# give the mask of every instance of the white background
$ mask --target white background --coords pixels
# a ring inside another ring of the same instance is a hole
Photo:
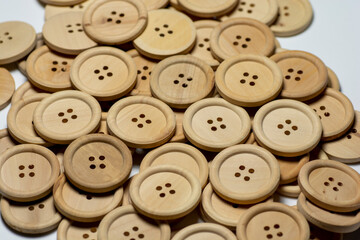
[[[356,0],[311,0],[314,11],[314,20],[310,27],[303,33],[294,37],[284,38],[278,38],[283,48],[295,50],[302,50],[310,52],[321,58],[337,75],[340,80],[341,88],[342,92],[352,101],[355,109],[360,110],[360,26],[360,1]],[[0,22],[18,20],[26,22],[34,26],[37,32],[41,32],[44,21],[44,6],[36,0],[0,0]],[[0,240],[18,240],[31,239],[56,240],[56,231],[43,236],[26,236],[17,234],[8,228],[0,218]],[[11,64],[4,67],[10,70],[16,82],[16,87],[19,87],[26,79],[16,68],[16,64]],[[6,128],[6,118],[10,105],[4,109],[0,111],[0,129]],[[346,235],[344,239],[349,239],[360,240],[360,230],[355,233]],[[285,204],[294,205],[297,201],[290,199],[281,199]],[[360,164],[351,165],[360,173]]]

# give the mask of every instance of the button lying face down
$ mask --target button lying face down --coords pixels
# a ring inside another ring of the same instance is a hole
[[[95,131],[99,125],[101,117],[101,108],[98,102],[94,98],[87,94],[79,91],[68,90],[55,93],[41,101],[35,110],[34,115],[34,125],[37,132],[41,137],[50,142],[60,144],[65,144],[70,142],[79,137]]]
[[[66,12],[52,17],[44,23],[43,30],[42,29],[44,40],[48,47],[52,49],[61,53],[66,54],[76,55],[85,50],[94,47],[98,44],[92,40],[85,34],[82,23],[82,12]]]
[[[115,208],[119,206],[123,195],[123,189],[119,188],[115,191],[99,194],[93,194],[84,192],[77,189],[73,187],[70,183],[66,181],[65,175],[62,174],[57,180],[54,186],[53,191],[54,198],[56,207],[61,214],[70,219],[75,221],[84,222],[93,222],[101,220],[107,213],[111,211]]]
[[[237,239],[233,232],[232,232],[228,229],[222,226],[212,223],[199,223],[184,228],[177,233],[172,239],[172,240],[195,239],[206,239],[227,240],[235,240]]]
[[[340,91],[340,83],[338,78],[334,71],[328,67],[327,66],[328,76],[328,86],[329,88],[333,88],[335,90]]]
[[[79,188],[85,191],[98,193],[110,191],[122,185],[126,180],[130,174],[132,167],[132,158],[131,153],[127,146],[120,140],[112,136],[100,134],[93,134],[89,135],[83,136],[72,142],[66,150],[64,157],[64,167],[67,176],[72,183]]]
[[[260,147],[252,145],[237,145],[228,148],[219,153],[212,162],[209,173],[210,181],[216,193],[227,201],[240,204],[251,204],[259,202],[266,199],[275,192],[280,180],[280,170],[279,165],[275,157],[268,151]]]
[[[268,56],[272,54],[275,48],[275,39],[273,34],[268,26],[256,20],[245,18],[236,18],[227,20],[219,24],[212,32],[210,41],[211,51],[218,60],[222,61],[232,56],[240,54],[252,54]]]
[[[9,134],[7,129],[3,129],[1,130],[0,131],[0,155],[8,149],[16,145],[18,144],[11,138],[10,134]]]
[[[280,185],[277,190],[277,194],[278,193],[284,196],[292,198],[297,198],[301,192],[301,190],[296,180],[295,182],[283,185]]]
[[[313,11],[310,2],[307,0],[277,0],[279,7],[279,15],[275,23],[271,26],[271,30],[273,31],[276,36],[280,36],[284,37],[298,34],[305,30],[310,24],[312,20],[313,15]]]
[[[27,59],[27,74],[29,78],[29,81],[37,87],[46,91],[54,92],[56,91],[69,89],[71,88],[70,75],[70,68],[73,61],[73,57],[59,54],[52,51],[46,46],[42,46],[31,53]]]
[[[11,74],[8,70],[4,68],[0,68],[0,110],[6,107],[10,101],[14,93],[15,89],[15,82]]]
[[[299,172],[303,165],[309,162],[310,156],[310,154],[305,154],[305,155],[297,157],[292,158],[286,157],[276,157],[278,161],[280,168],[281,173],[280,184],[285,184],[290,183],[296,181]]]
[[[162,59],[175,54],[185,54],[191,50],[196,40],[196,32],[195,27],[191,19],[184,14],[177,11],[162,9],[150,11],[148,14],[148,23],[144,32],[133,42],[136,49],[141,53],[151,58],[158,59]]]
[[[27,57],[22,58],[24,59],[18,61],[17,64],[17,66],[20,72],[25,76],[27,76],[26,67],[26,63]],[[36,42],[35,49],[39,48],[44,45],[44,40],[42,34],[43,33],[37,33],[36,36]]]
[[[147,10],[145,4],[140,0],[102,0],[98,1],[95,1],[85,10],[83,18],[84,29],[89,36],[91,38],[97,42],[101,43],[114,45],[128,42],[134,39],[142,33],[146,26],[147,20]]]
[[[84,11],[94,0],[86,0],[79,3],[73,5],[65,6],[59,6],[47,4],[45,7],[45,21],[56,15],[66,12],[84,12]]]
[[[36,41],[36,33],[34,28],[30,25],[24,22],[16,21],[12,21],[8,22],[4,22],[0,23],[0,65],[11,63],[16,61],[24,57],[35,47]]]
[[[167,58],[156,65],[152,72],[150,83],[151,90],[154,96],[160,99],[172,107],[177,108],[186,108],[193,103],[209,95],[214,86],[214,73],[210,66],[203,61],[193,56],[188,55],[186,56],[175,56]]]
[[[26,81],[16,89],[11,100],[11,104],[14,105],[17,101],[21,100],[26,97],[29,96],[40,93],[44,93],[44,91],[35,87],[28,81]]]
[[[108,113],[107,121],[110,133],[122,139],[128,146],[138,148],[152,148],[160,145],[168,141],[174,133],[176,125],[175,120],[175,116],[171,109],[164,103],[154,98],[141,96],[134,96],[132,97],[128,97],[120,100],[112,106]]]
[[[10,148],[0,156],[0,169],[1,173],[0,178],[0,188],[2,195],[14,201],[23,202],[31,201],[39,199],[45,196],[50,192],[55,181],[59,174],[60,170],[59,162],[54,154],[49,150],[47,148],[36,145],[28,144],[23,144]]]
[[[126,53],[119,49],[111,47],[98,47],[87,50],[76,57],[71,70],[71,80],[75,88],[88,93],[93,96],[102,101],[105,101],[117,99],[125,95],[133,88],[136,83],[136,66],[132,58]]]
[[[270,58],[278,64],[282,71],[284,79],[284,88],[281,93],[281,97],[295,99],[301,101],[309,100],[319,95],[326,87],[328,83],[327,74],[327,69],[323,62],[317,57],[309,53],[301,51],[283,51],[285,52],[277,53]]]
[[[140,173],[132,181],[130,187],[130,196],[133,204],[139,212],[148,217],[160,220],[169,220],[181,218],[191,212],[199,203],[201,195],[201,186],[199,181],[195,175],[184,169],[176,166],[165,165],[163,166],[157,166],[149,168]]]
[[[320,119],[322,124],[323,130],[322,141],[329,141],[338,138],[347,132],[351,127],[354,121],[354,117],[355,115],[353,106],[351,102],[345,95],[338,91],[334,90],[330,88],[327,88],[323,95],[311,102],[309,106],[316,112]]]
[[[298,179],[299,185],[302,191],[307,198],[317,205],[330,211],[343,212],[349,212],[357,210],[360,208],[360,176],[356,171],[344,164],[335,161],[323,160],[316,160],[310,162],[303,166],[299,174]]]
[[[257,111],[253,121],[253,130],[258,143],[269,150],[273,153],[280,156],[290,157],[299,156],[309,152],[316,147],[320,140],[322,133],[322,126],[319,118],[309,106],[300,102],[292,100],[277,100],[266,104]]]
[[[179,6],[184,10],[192,15],[205,18],[221,16],[230,11],[235,7],[238,1],[236,0],[224,0],[212,1],[210,2],[206,0],[178,0]]]
[[[60,223],[58,228],[57,231],[57,239],[60,240],[84,239],[88,239],[97,240],[98,231],[98,227],[99,223],[98,222],[92,223],[82,223],[70,221],[66,219],[63,219]]]
[[[51,194],[45,198],[35,202],[27,203],[17,203],[10,201],[5,198],[1,198],[1,213],[4,220],[11,228],[22,233],[33,234],[38,234],[48,232],[56,228],[62,218],[55,208],[53,198]]]
[[[204,155],[200,151],[193,147],[189,145],[180,143],[170,143],[162,146],[148,153],[143,159],[140,166],[140,170],[141,172],[150,167],[161,165],[174,165],[183,168],[192,173],[198,178],[200,182],[202,187],[205,187],[208,177],[208,163]]]
[[[183,129],[183,124],[184,112],[182,111],[174,111],[175,116],[176,120],[176,127],[174,136],[168,141],[171,142],[179,142],[183,143],[187,142],[187,139],[185,137]]]
[[[283,83],[281,70],[280,69],[275,62],[266,57],[255,55],[240,55],[228,59],[221,63],[217,70],[215,79],[217,90],[223,98],[234,104],[247,107],[252,107],[259,106],[275,98],[281,91]]]
[[[46,4],[49,4],[59,6],[67,6],[77,4],[84,1],[85,0],[39,0],[42,2]]]

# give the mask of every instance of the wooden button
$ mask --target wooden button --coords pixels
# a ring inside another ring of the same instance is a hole
[[[299,197],[297,202],[297,206],[300,212],[304,215],[307,220],[316,226],[320,228],[324,229],[328,231],[340,233],[347,233],[355,231],[360,227],[360,212],[358,211],[353,212],[349,213],[339,213],[331,212],[317,206],[306,199],[304,194],[302,192]]]
[[[90,5],[87,8],[84,12],[83,21],[84,29],[88,36],[97,42],[104,44],[114,45],[126,43],[134,39],[144,31],[147,23],[147,10],[145,5],[142,0],[103,0],[99,1],[95,1]]]
[[[59,174],[60,170],[59,163],[55,155],[51,151],[44,147],[31,144],[23,144],[10,148],[0,156],[0,168],[1,172],[0,181],[0,188],[2,195],[12,200],[20,202],[26,202],[39,199],[45,196],[50,192],[55,181]]]
[[[232,232],[228,229],[227,228],[217,224],[211,223],[197,223],[184,228],[177,233],[172,239],[173,240],[193,239],[195,240],[208,239],[235,240],[237,239],[233,232]]]
[[[8,113],[7,118],[8,128],[9,132],[13,137],[17,141],[21,143],[29,143],[43,145],[48,145],[48,143],[37,134],[34,128],[33,121],[32,117],[36,107],[45,97],[49,96],[49,94],[41,93],[43,94],[35,94],[31,96],[25,98],[17,102],[11,107]]]
[[[70,74],[70,68],[73,61],[73,57],[69,56],[62,55],[52,51],[46,46],[42,46],[31,53],[27,59],[26,71],[29,78],[29,81],[37,87],[46,91],[54,92],[62,90],[71,89]]]
[[[279,7],[279,15],[275,23],[271,26],[271,30],[273,31],[276,36],[286,37],[295,35],[300,33],[304,31],[310,24],[312,20],[313,16],[313,11],[310,2],[307,0],[277,0]]]
[[[36,42],[36,33],[34,28],[30,25],[24,22],[16,21],[11,21],[5,22],[0,23],[0,65],[11,63],[21,59],[30,53],[35,46]]]
[[[191,19],[184,14],[177,11],[162,9],[150,11],[148,14],[148,23],[146,29],[139,37],[135,39],[133,43],[136,49],[145,56],[156,59],[162,59],[172,55],[189,53],[195,43],[196,37],[196,29]]]
[[[261,239],[289,239],[308,240],[310,236],[309,226],[305,218],[298,211],[291,207],[281,203],[277,203],[267,203],[259,204],[251,208],[242,215],[237,226],[236,232],[238,239],[246,239],[250,240]]]
[[[301,51],[283,51],[285,52],[277,53],[270,58],[275,61],[279,66],[282,71],[284,79],[284,85],[283,90],[280,95],[284,98],[288,98],[295,99],[301,101],[309,100],[317,96],[324,91],[328,83],[327,74],[327,69],[323,62],[317,57],[309,53]]]
[[[26,68],[26,64],[27,56],[25,56],[21,61],[20,59],[17,63],[17,66],[20,72],[25,76],[27,76]],[[37,33],[36,36],[36,42],[35,49],[39,48],[44,45],[44,40],[42,34],[43,33]]]
[[[324,230],[315,226],[311,224],[310,225],[310,239],[313,240],[343,240],[343,234],[336,233]]]
[[[57,239],[60,240],[91,239],[97,239],[98,231],[98,227],[99,223],[98,222],[92,223],[82,223],[70,221],[66,219],[63,219],[60,223],[58,228],[57,231]]]
[[[87,7],[95,0],[86,0],[79,3],[70,5],[68,6],[59,6],[47,4],[45,7],[45,21],[56,15],[67,12],[84,12]]]
[[[174,111],[176,122],[176,127],[174,136],[168,141],[170,142],[178,142],[183,143],[187,142],[187,140],[184,134],[183,127],[184,111],[178,110],[179,111]]]
[[[275,157],[269,152],[267,150],[257,146],[244,144],[230,147],[224,150],[217,155],[212,162],[209,173],[210,181],[216,193],[223,198],[228,201],[239,204],[251,204],[259,202],[266,199],[275,192],[280,180],[280,170],[279,165]]]
[[[360,143],[360,112],[355,110],[355,120],[353,125],[348,132],[338,139],[333,141],[327,142],[322,145],[322,148],[331,160],[339,161],[345,163],[353,163],[360,162],[360,147],[359,149]]]
[[[67,6],[77,4],[84,1],[85,0],[39,0],[42,2],[46,4],[48,4],[60,6]]]
[[[117,99],[125,95],[133,88],[136,83],[136,66],[132,58],[122,50],[111,47],[97,47],[85,51],[76,57],[71,68],[71,80],[75,88],[85,92],[97,98],[98,100],[105,101]]]
[[[100,134],[104,134],[109,135],[107,125],[107,112],[102,112],[101,117],[100,127],[99,128],[96,132]]]
[[[52,17],[44,23],[42,31],[44,39],[47,46],[55,51],[65,54],[76,55],[85,50],[96,46],[98,44],[92,40],[85,34],[82,23],[82,12],[66,12]]]
[[[301,190],[296,180],[295,182],[286,184],[284,185],[280,185],[277,190],[277,194],[278,193],[284,196],[292,198],[297,198],[301,192]]]
[[[141,172],[150,167],[162,165],[174,165],[187,170],[195,175],[199,180],[202,187],[203,187],[207,184],[208,174],[208,163],[204,155],[200,151],[193,147],[189,145],[181,143],[170,143],[162,146],[148,153],[143,159],[140,166],[140,172]]]
[[[319,118],[315,112],[304,103],[292,100],[277,100],[266,104],[259,109],[256,114],[253,121],[253,130],[258,143],[269,150],[273,153],[280,156],[290,157],[299,156],[309,152],[316,147],[320,140],[322,133],[322,126]]]
[[[0,110],[6,107],[10,101],[14,93],[15,89],[15,83],[14,79],[11,74],[8,70],[4,68],[0,68]]]
[[[17,145],[17,144],[12,138],[10,134],[9,134],[7,129],[1,129],[0,132],[0,155],[8,149],[12,147]]]
[[[266,57],[257,55],[248,55],[239,55],[230,58],[221,63],[216,72],[215,78],[216,88],[221,96],[228,101],[236,105],[250,107],[260,106],[267,102],[275,99],[282,89],[283,82],[281,70],[275,62]]]
[[[299,174],[298,179],[299,185],[302,191],[307,198],[317,205],[328,210],[338,212],[349,212],[357,210],[360,208],[360,176],[354,169],[344,164],[335,161],[323,160],[316,160],[308,163],[303,166]]]
[[[253,54],[269,56],[272,54],[275,48],[275,39],[273,34],[268,26],[256,20],[245,18],[228,19],[215,27],[211,35],[210,41],[211,51],[218,60],[222,61],[230,57],[240,54]]]
[[[35,110],[34,115],[34,125],[37,132],[41,137],[50,142],[60,144],[64,144],[69,143],[79,137],[95,131],[99,125],[101,117],[101,108],[98,102],[94,98],[87,94],[82,92],[72,90],[68,90],[55,93],[41,101]]]
[[[280,168],[281,175],[280,180],[280,184],[285,184],[290,183],[296,181],[297,177],[302,166],[309,162],[310,156],[310,154],[306,154],[301,156],[292,158],[286,157],[280,157],[278,156],[276,157],[278,161]]]
[[[319,145],[310,152],[310,160],[316,160],[320,159],[329,160],[328,156],[321,148],[322,144],[320,145]]]
[[[351,102],[345,95],[338,91],[334,90],[330,88],[327,88],[323,95],[311,102],[309,106],[316,112],[320,119],[322,124],[323,130],[322,141],[329,141],[338,138],[347,132],[351,127],[354,121],[354,117],[355,115],[353,106]]]
[[[105,215],[120,205],[123,194],[123,188],[118,188],[117,190],[110,192],[98,194],[84,192],[77,189],[73,187],[70,183],[66,181],[65,175],[60,175],[55,184],[53,189],[53,193],[56,207],[61,214],[70,219],[75,221],[84,222],[93,222],[101,220]]]
[[[21,233],[34,234],[46,233],[56,228],[60,221],[61,221],[62,217],[57,211],[54,205],[54,201],[52,195],[50,195],[45,198],[37,201],[28,203],[18,203],[10,201],[5,198],[1,198],[1,213],[4,220],[11,228]]]
[[[164,103],[154,98],[142,96],[132,96],[120,100],[112,106],[108,113],[108,117],[107,121],[110,133],[118,137],[125,142],[128,146],[138,148],[152,148],[161,145],[169,140],[174,133],[176,125],[175,120],[175,116],[171,109]]]
[[[130,194],[133,205],[141,214],[154,219],[163,220],[169,220],[181,218],[191,212],[199,203],[201,195],[201,184],[195,175],[184,169],[176,166],[166,165],[162,166],[157,166],[149,168],[138,174],[133,180],[130,186]]]
[[[181,109],[186,108],[195,102],[208,96],[214,87],[214,72],[209,65],[200,59],[189,55],[184,56],[174,56],[163,60],[154,67],[151,76],[150,85],[152,93],[154,96],[160,99],[172,107]]]
[[[98,240],[109,240],[122,238],[126,239],[130,239],[131,236],[133,240],[137,239],[151,239],[166,240],[170,240],[170,228],[168,224],[163,222],[157,222],[150,219],[144,218],[138,214],[132,206],[125,206],[118,208],[107,215],[101,222],[99,227]]]
[[[64,160],[64,166],[66,175],[71,182],[77,187],[85,191],[97,193],[107,192],[119,187],[125,182],[130,174],[132,167],[132,158],[131,153],[127,146],[120,140],[112,136],[100,134],[92,134],[90,135],[82,136],[71,143],[65,151]]]
[[[132,203],[130,195],[130,186],[133,179],[137,174],[136,174],[130,178],[125,182],[123,186],[124,190],[124,193],[122,202],[122,206],[132,205]]]
[[[166,7],[168,5],[169,1],[170,0],[141,0],[145,5],[148,11],[154,10]]]
[[[333,88],[335,90],[340,91],[340,83],[338,78],[334,71],[328,67],[327,66],[328,76],[328,87]]]
[[[16,102],[21,100],[29,96],[40,93],[44,93],[45,91],[42,90],[37,88],[34,86],[28,81],[26,81],[16,89],[13,95],[11,100],[11,104],[14,105]]]
[[[180,7],[185,11],[191,14],[192,15],[205,18],[214,17],[220,16],[225,14],[232,10],[237,4],[239,2],[236,0],[221,0],[210,2],[206,0],[177,0]]]

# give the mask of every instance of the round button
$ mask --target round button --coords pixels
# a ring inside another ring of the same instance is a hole
[[[310,225],[310,239],[317,240],[321,240],[325,239],[332,240],[343,240],[343,234],[336,233],[324,230],[313,225]]]
[[[60,223],[58,228],[57,231],[57,239],[60,240],[84,239],[97,239],[98,229],[99,222],[91,223],[82,223],[70,221],[66,219],[63,219]]]
[[[176,127],[174,136],[168,141],[171,142],[179,142],[183,143],[187,142],[187,138],[186,140],[183,129],[183,125],[184,111],[180,111],[174,111],[176,122]]]
[[[310,156],[310,154],[306,154],[301,156],[292,158],[286,157],[280,157],[278,156],[276,157],[278,161],[280,168],[280,173],[281,171],[280,178],[280,184],[285,184],[290,183],[296,181],[298,175],[302,166],[309,162]]]
[[[349,212],[357,210],[360,208],[360,177],[358,173],[350,167],[344,164],[335,161],[323,160],[316,160],[308,163],[303,166],[299,174],[298,179],[299,185],[302,191],[307,198],[317,205],[328,210],[338,212]]]
[[[313,12],[311,4],[308,0],[277,0],[279,7],[279,15],[275,23],[271,26],[271,30],[273,31],[276,36],[286,37],[295,35],[300,33],[304,31],[311,23],[313,16]]]
[[[355,115],[353,106],[351,102],[345,95],[338,91],[334,90],[330,88],[327,88],[323,95],[308,104],[316,113],[319,117],[322,124],[323,130],[322,141],[328,141],[333,140],[343,135],[350,129],[353,124]]]
[[[0,65],[11,63],[21,59],[30,53],[36,44],[36,33],[34,28],[30,25],[24,22],[16,21],[11,21],[9,22],[4,22],[0,23]]]
[[[52,51],[46,46],[42,46],[31,53],[27,59],[26,66],[26,71],[29,78],[29,81],[37,87],[46,91],[54,92],[62,90],[71,89],[70,74],[70,68],[72,64],[74,57],[62,55]]]
[[[59,6],[67,6],[77,4],[84,1],[85,0],[39,0],[42,2],[46,4],[49,4]]]
[[[132,205],[132,202],[130,196],[130,186],[132,181],[137,174],[135,174],[135,175],[131,177],[125,182],[123,186],[124,189],[124,193],[122,201],[122,206]]]
[[[12,139],[10,134],[9,134],[7,129],[1,129],[0,132],[0,155],[8,149],[12,147],[17,145],[17,143]]]
[[[335,90],[340,91],[340,83],[338,78],[334,71],[328,67],[327,66],[328,80],[328,86],[329,88],[333,88]]]
[[[27,202],[39,199],[47,195],[51,190],[60,171],[59,163],[55,155],[51,151],[44,147],[31,144],[24,144],[22,145],[15,146],[9,149],[0,156],[0,169],[1,173],[0,180],[0,188],[2,195],[12,200],[20,202]]]
[[[230,57],[241,54],[252,54],[268,56],[272,54],[275,48],[275,38],[272,32],[268,26],[256,20],[248,18],[236,18],[227,20],[221,23],[216,27],[214,29],[211,35],[210,41],[211,51],[218,60],[222,61]]]
[[[281,195],[292,198],[297,198],[301,192],[301,190],[296,180],[295,182],[283,185],[280,185],[277,190],[277,194],[278,193]]]
[[[195,57],[188,55],[184,56],[174,56],[163,60],[154,67],[151,76],[150,85],[153,95],[160,99],[172,107],[177,108],[186,108],[193,103],[208,96],[214,87],[214,73],[210,66],[203,61]]]
[[[77,187],[85,191],[97,193],[107,192],[119,187],[125,182],[130,174],[132,167],[132,158],[131,153],[127,146],[120,140],[112,136],[101,134],[92,134],[90,135],[82,136],[71,143],[65,151],[64,160],[64,166],[66,175],[71,182]]]
[[[50,145],[37,134],[34,128],[32,115],[33,116],[35,109],[38,105],[45,97],[49,96],[49,94],[41,93],[43,94],[35,94],[31,96],[25,98],[15,103],[10,109],[7,116],[7,121],[9,133],[20,143],[30,143],[42,145]]]
[[[87,94],[82,92],[72,90],[68,90],[55,93],[41,101],[35,110],[34,115],[34,125],[37,132],[41,137],[50,142],[60,144],[66,144],[82,136],[93,132],[98,128],[101,118],[101,108],[98,102],[94,98]]]
[[[280,170],[279,165],[275,157],[265,149],[252,145],[243,144],[230,147],[220,152],[214,159],[211,164],[209,174],[210,181],[216,193],[223,198],[228,201],[239,204],[251,204],[259,202],[266,199],[275,192],[280,180]]]
[[[284,86],[283,90],[280,95],[284,98],[289,98],[298,100],[303,101],[311,99],[317,96],[323,92],[326,87],[328,83],[327,74],[327,69],[323,62],[317,57],[309,53],[301,51],[286,51],[275,54],[270,58],[277,63],[282,71],[284,79]]]
[[[112,106],[108,113],[107,123],[111,134],[116,136],[123,140],[128,146],[136,148],[152,148],[161,145],[169,140],[175,132],[176,123],[175,122],[175,116],[172,110],[164,103],[154,98],[142,96],[132,96],[120,100]]]
[[[237,226],[236,232],[238,239],[245,240],[268,239],[287,239],[308,240],[310,236],[310,230],[307,222],[303,215],[293,208],[284,204],[283,203],[263,203],[252,207],[241,216]]]
[[[84,12],[87,7],[95,0],[87,0],[76,4],[72,4],[68,6],[59,6],[47,4],[45,7],[45,21],[56,15],[67,12]]]
[[[141,34],[145,28],[147,23],[147,10],[145,5],[142,0],[102,0],[98,1],[94,1],[91,5],[90,4],[84,12],[83,21],[85,31],[89,37],[100,43],[112,45],[122,44],[131,41]]]
[[[177,0],[180,7],[181,8],[192,15],[205,18],[221,16],[230,11],[237,5],[238,1],[236,0],[224,0],[212,1],[210,2],[206,0]]]
[[[275,99],[282,89],[283,82],[282,77],[282,73],[278,65],[273,61],[266,57],[257,55],[248,55],[239,55],[230,58],[221,63],[216,72],[215,81],[217,90],[222,97],[233,104],[241,106],[250,107],[260,106],[267,102]]]
[[[146,29],[139,37],[135,39],[133,43],[136,49],[145,56],[156,59],[162,59],[172,55],[189,53],[195,43],[196,37],[196,29],[191,19],[183,13],[176,11],[166,9],[152,10],[148,14],[148,23]]]
[[[135,208],[144,215],[151,218],[161,220],[169,220],[181,218],[191,212],[199,203],[201,195],[201,186],[199,181],[195,175],[184,169],[179,167],[168,165],[149,168],[138,174],[132,181],[130,187],[130,197]]]
[[[21,100],[28,96],[29,96],[40,93],[44,93],[44,91],[35,87],[28,81],[26,81],[16,89],[11,99],[11,103],[13,106],[16,102]]]
[[[257,142],[262,146],[266,148],[276,155],[287,157],[293,157],[302,155],[309,152],[316,147],[320,140],[322,133],[322,126],[319,118],[311,108],[305,104],[294,100],[277,100],[266,104],[259,109],[256,114],[253,121],[253,129]]]
[[[85,51],[76,57],[73,63],[70,74],[72,83],[73,83],[74,87],[95,97],[101,101],[105,101],[117,99],[125,95],[133,88],[136,83],[136,66],[132,58],[122,50],[111,47],[97,47]]]
[[[18,70],[25,76],[27,76],[26,67],[26,65],[27,57],[24,57],[24,58],[18,61],[17,64]],[[41,47],[45,44],[44,41],[42,34],[43,33],[37,33],[36,36],[36,42],[35,49],[37,49]]]
[[[218,152],[227,147],[237,144],[245,142],[250,133],[251,124],[249,115],[247,113],[243,108],[233,105],[222,99],[218,98],[209,98],[197,102],[191,105],[186,111],[184,115],[183,126],[185,135],[189,141],[198,147],[204,150]]]
[[[150,152],[145,156],[141,162],[140,168],[140,172],[141,172],[150,167],[162,165],[174,165],[187,170],[195,175],[199,180],[202,187],[205,187],[208,179],[208,163],[204,155],[200,151],[193,147],[189,145],[181,143],[170,143],[162,146]]]
[[[177,233],[176,233],[172,239],[173,240],[179,240],[188,239],[186,240],[195,239],[206,239],[227,240],[235,240],[237,239],[233,232],[226,228],[217,224],[211,223],[197,223],[184,228]]]
[[[10,101],[14,93],[15,89],[15,83],[14,79],[11,74],[8,70],[4,68],[0,68],[0,110],[6,107]]]
[[[123,196],[123,189],[119,188],[116,190],[111,192],[96,194],[84,192],[74,188],[70,183],[66,181],[65,175],[62,174],[57,180],[54,186],[53,191],[54,196],[55,204],[59,212],[64,216],[72,220],[80,222],[93,222],[101,220],[105,215],[120,205],[121,200]]]
[[[42,31],[44,39],[47,46],[52,49],[56,51],[61,53],[66,54],[76,55],[85,50],[96,46],[98,44],[92,40],[85,34],[82,23],[83,12],[66,12],[52,17],[44,23]]]

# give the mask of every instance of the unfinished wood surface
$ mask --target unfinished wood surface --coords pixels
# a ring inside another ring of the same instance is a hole
[[[183,125],[184,111],[182,110],[176,110],[174,111],[176,122],[176,127],[174,136],[169,140],[169,142],[173,142],[186,143],[187,141],[186,137],[185,137],[183,129]]]
[[[60,223],[57,230],[57,240],[68,240],[85,239],[89,239],[93,240],[94,239],[96,240],[97,238],[99,222],[89,223],[85,223],[75,222],[67,219],[63,219]]]
[[[280,168],[281,175],[280,180],[280,184],[285,184],[290,183],[296,181],[298,175],[302,166],[308,162],[309,162],[310,158],[310,154],[306,154],[301,156],[292,158],[290,157],[282,157],[278,156],[276,157],[278,161]]]
[[[29,96],[40,93],[44,93],[45,91],[42,90],[37,88],[34,86],[28,81],[26,81],[16,89],[11,99],[11,104],[14,105],[17,101],[21,100],[26,97]]]
[[[85,0],[39,0],[42,2],[46,4],[48,4],[60,6],[67,6],[77,4],[84,1]]]
[[[169,1],[170,0],[141,0],[145,5],[148,11],[154,10],[166,7],[168,5]]]
[[[104,134],[109,135],[109,134],[107,126],[107,112],[102,112],[101,115],[101,120],[99,128],[96,132],[100,134]]]
[[[60,6],[48,4],[45,7],[45,21],[56,15],[66,12],[74,12],[72,11],[79,12],[84,12],[87,7],[95,0],[86,0],[79,3],[70,5],[68,6]]]
[[[8,149],[18,144],[11,136],[7,129],[1,129],[0,132],[0,155]]]
[[[300,195],[301,191],[301,190],[297,182],[297,181],[283,185],[280,185],[277,190],[276,192],[284,196],[292,198],[296,198]]]
[[[135,175],[129,178],[123,185],[124,192],[123,197],[122,203],[121,205],[123,206],[132,205],[132,203],[130,195],[130,186],[133,179],[137,174],[135,174]]]
[[[210,2],[206,0],[177,0],[178,4],[179,4],[180,8],[194,16],[205,18],[217,17],[225,14],[229,12],[237,5],[238,1],[239,0],[224,0],[210,1]]]
[[[324,230],[315,226],[311,224],[309,224],[310,226],[310,239],[313,240],[343,240],[343,234],[336,233]]]
[[[25,56],[21,61],[20,59],[17,63],[17,66],[20,72],[25,76],[27,76],[26,67],[26,61],[28,56]],[[43,33],[37,33],[36,36],[36,42],[35,49],[39,48],[44,45],[44,40],[42,34]]]
[[[7,106],[10,102],[10,100],[12,97],[14,93],[15,89],[15,83],[14,79],[11,74],[8,70],[4,68],[0,68],[0,110],[1,110]]]
[[[225,227],[217,224],[211,223],[198,223],[184,228],[177,233],[172,239],[173,240],[179,240],[188,239],[195,240],[210,239],[233,240],[237,240],[237,239],[234,233]]]

